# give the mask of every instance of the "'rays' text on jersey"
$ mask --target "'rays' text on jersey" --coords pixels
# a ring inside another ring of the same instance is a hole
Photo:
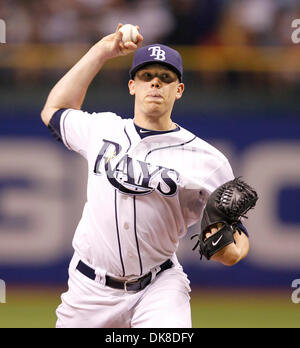
[[[111,141],[103,140],[104,144],[100,150],[94,165],[94,173],[97,175],[101,175],[105,173],[109,182],[120,191],[124,193],[137,195],[148,194],[156,190],[161,194],[167,196],[172,196],[176,194],[177,190],[177,185],[179,178],[179,173],[173,169],[171,169],[161,166],[154,165],[146,162],[131,158],[128,154],[124,154],[122,157],[118,156],[121,152],[122,148],[121,145]]]

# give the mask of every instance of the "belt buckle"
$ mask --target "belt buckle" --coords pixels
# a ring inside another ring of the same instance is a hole
[[[131,280],[126,280],[124,283],[124,289],[127,294],[128,292],[129,291],[137,291],[139,290],[128,290],[127,288],[127,284],[134,284],[139,282],[139,280],[133,280],[129,281]]]
[[[124,282],[124,289],[127,294],[128,292],[129,291],[133,291],[135,290],[128,290],[127,288],[127,284],[132,284],[136,282],[137,281],[133,281],[127,280]]]
[[[133,280],[128,280],[124,281],[124,288],[125,292],[132,291],[139,291],[143,289],[145,288],[140,286],[142,286],[142,282],[149,276],[150,276],[150,281],[147,285],[151,282],[152,278],[151,272],[150,274],[146,274],[146,275],[140,278]],[[139,284],[139,288],[135,290],[128,290],[127,288],[127,284]]]
[[[128,280],[127,279],[124,283],[124,289],[127,294],[128,292],[127,288],[127,284]]]

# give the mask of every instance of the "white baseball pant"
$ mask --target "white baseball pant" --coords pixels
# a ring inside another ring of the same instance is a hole
[[[124,290],[114,289],[90,279],[76,269],[79,259],[75,252],[69,267],[69,272],[68,291],[61,295],[62,302],[56,310],[57,318],[56,328],[192,328],[191,318],[190,299],[189,292],[191,291],[188,278],[181,268],[175,266],[162,272],[144,289],[138,292],[125,292]]]

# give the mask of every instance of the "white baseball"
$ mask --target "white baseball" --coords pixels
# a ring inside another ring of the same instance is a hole
[[[139,32],[136,26],[129,24],[125,24],[118,30],[121,31],[123,34],[122,39],[123,43],[127,43],[125,42],[131,41],[135,43],[137,42],[137,36],[139,33]]]

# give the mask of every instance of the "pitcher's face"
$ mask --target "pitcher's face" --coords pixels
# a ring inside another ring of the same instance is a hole
[[[180,99],[184,89],[183,83],[180,83],[176,74],[166,66],[158,64],[152,64],[144,67],[137,71],[134,80],[129,80],[129,90],[131,95],[135,95],[135,107],[140,111],[146,115],[153,116],[161,116],[165,114],[171,114],[171,113],[175,100]]]

